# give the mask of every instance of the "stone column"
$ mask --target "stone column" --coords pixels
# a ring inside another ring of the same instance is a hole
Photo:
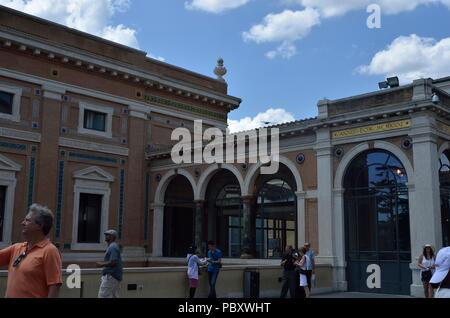
[[[205,250],[204,233],[204,201],[199,200],[201,201],[195,201],[195,226],[194,224],[195,232],[195,237],[194,241],[197,248],[201,255],[205,255],[206,249]]]
[[[296,244],[298,247],[303,246],[306,240],[306,223],[305,206],[305,202],[306,192],[304,191],[298,191],[296,192],[295,192],[297,199],[297,240]]]
[[[153,226],[152,257],[159,257],[163,255],[163,239],[164,217],[164,204],[152,204],[153,216]]]
[[[336,187],[333,191],[333,200],[334,204],[333,208],[334,218],[334,237],[333,239],[335,255],[336,259],[334,271],[334,276],[333,289],[341,291],[347,291],[346,270],[345,248],[344,217],[344,197],[345,189],[340,188],[336,189]]]
[[[246,197],[242,197],[243,211],[242,210],[243,216],[243,226],[241,234],[242,240],[241,238],[242,246],[242,253],[241,258],[255,258],[256,240],[256,227],[255,220],[253,211],[252,206],[254,198],[250,196]]]
[[[333,226],[334,222],[333,213],[333,197],[332,193],[333,183],[333,159],[329,128],[321,128],[316,131],[317,139],[316,153],[317,159],[317,181],[318,209],[319,255],[317,258],[322,263],[334,265],[333,242]]]
[[[417,258],[421,252],[424,244],[430,244],[434,246],[438,249],[442,246],[442,232],[440,202],[440,190],[438,164],[439,157],[436,137],[434,133],[435,131],[435,120],[431,113],[422,113],[412,117],[412,131],[411,135],[413,142],[414,184],[411,184],[411,179],[409,179],[410,230],[411,240],[412,263],[410,267],[413,271],[413,284],[411,288],[412,295],[423,295],[422,285],[420,281],[416,264]]]

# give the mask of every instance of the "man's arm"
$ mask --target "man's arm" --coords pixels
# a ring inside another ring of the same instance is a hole
[[[116,249],[112,248],[110,254],[109,259],[108,261],[98,262],[97,263],[97,267],[110,267],[112,268],[117,266],[117,262],[119,258],[119,254],[120,252]]]
[[[117,263],[117,261],[115,260],[110,260],[112,261],[97,262],[97,267],[116,267]]]
[[[58,298],[59,296],[60,289],[61,285],[52,285],[50,286],[49,287],[48,298]]]

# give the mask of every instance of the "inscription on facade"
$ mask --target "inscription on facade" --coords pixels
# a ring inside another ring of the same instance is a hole
[[[440,122],[437,122],[437,128],[442,132],[446,134],[450,134],[450,126]]]
[[[361,127],[344,130],[337,131],[332,133],[332,138],[335,139],[371,134],[374,133],[394,130],[406,128],[411,128],[411,120],[402,120],[400,121],[396,121]]]

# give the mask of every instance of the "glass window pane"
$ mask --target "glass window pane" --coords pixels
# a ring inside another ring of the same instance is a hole
[[[78,243],[100,243],[100,231],[101,217],[102,201],[103,195],[81,193],[79,200],[79,209],[78,232]]]
[[[9,93],[0,91],[0,113],[8,114],[12,114],[13,110],[13,102],[14,94]]]
[[[86,129],[90,129],[100,131],[106,131],[106,118],[107,114],[90,110],[85,110],[84,113],[84,128]]]

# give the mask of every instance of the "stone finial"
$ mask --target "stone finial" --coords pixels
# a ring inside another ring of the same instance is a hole
[[[224,76],[227,74],[227,70],[224,66],[224,60],[221,58],[220,57],[217,61],[217,65],[214,70],[214,74],[217,75],[217,79],[221,81],[225,81],[223,77]]]

